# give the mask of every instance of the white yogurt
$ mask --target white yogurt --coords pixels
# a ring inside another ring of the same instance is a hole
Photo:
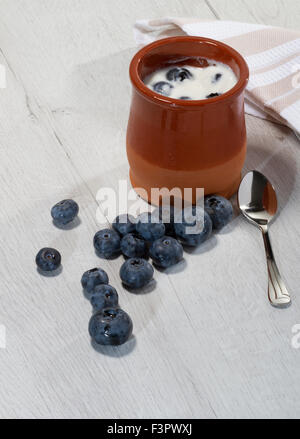
[[[232,88],[237,82],[237,78],[234,72],[228,65],[212,60],[206,60],[208,65],[205,67],[197,67],[188,65],[178,66],[174,65],[169,67],[158,70],[145,78],[144,82],[146,86],[160,94],[176,99],[181,99],[198,100],[205,99],[223,94]]]

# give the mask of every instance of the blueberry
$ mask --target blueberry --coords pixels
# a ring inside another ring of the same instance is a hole
[[[65,225],[73,220],[77,215],[79,211],[79,207],[78,205],[74,200],[70,199],[66,199],[59,202],[52,207],[51,211],[51,215],[55,223],[59,225]]]
[[[118,233],[114,230],[108,229],[102,229],[95,234],[93,242],[96,250],[99,256],[106,258],[110,258],[116,255],[120,252],[120,237]]]
[[[92,339],[97,343],[101,345],[120,345],[126,342],[129,338],[131,336],[133,327],[131,318],[129,316],[126,312],[119,308],[105,308],[92,316],[89,323],[89,333]]]
[[[136,225],[136,230],[143,239],[147,241],[153,241],[165,235],[165,227],[161,220],[158,217],[147,212],[141,213],[138,218],[138,221]]]
[[[196,246],[204,242],[210,235],[212,231],[212,222],[209,215],[199,206],[193,206],[193,208],[189,207],[185,208],[178,216],[176,215],[174,227],[177,238],[184,244],[188,246]],[[194,230],[188,230],[192,228]]]
[[[165,235],[171,236],[175,236],[174,225],[174,219],[175,209],[173,205],[163,204],[165,205],[161,205],[152,212],[152,216],[157,216],[158,214],[159,220],[163,222],[165,227]]]
[[[118,307],[118,294],[115,288],[110,285],[107,285],[103,284],[101,285],[97,285],[94,289],[90,300],[94,310],[99,311],[105,308],[113,308]]]
[[[87,271],[82,275],[81,282],[82,287],[84,288],[87,293],[91,294],[98,285],[104,284],[108,284],[109,280],[107,273],[102,269],[100,268],[94,268]]]
[[[175,239],[171,237],[165,236],[166,237],[160,238],[153,243],[150,249],[150,256],[155,264],[160,267],[165,268],[169,267],[175,264],[181,260],[183,256],[183,249],[181,244]]]
[[[178,99],[183,100],[191,100],[191,98],[187,96],[182,96]]]
[[[156,92],[160,94],[165,96],[169,96],[173,87],[174,86],[164,81],[161,81],[154,84],[153,89]]]
[[[166,75],[166,78],[171,81],[182,81],[186,79],[190,79],[193,75],[191,73],[188,69],[176,67],[169,70]]]
[[[124,262],[120,269],[120,276],[123,283],[130,288],[141,288],[150,282],[153,276],[154,271],[152,265],[144,259],[140,258],[130,258]]]
[[[210,94],[205,97],[207,98],[211,98],[216,97],[221,95],[221,93],[210,93]]]
[[[43,271],[53,271],[57,269],[60,265],[61,263],[61,256],[59,252],[55,249],[51,248],[43,248],[37,253],[36,258],[36,263],[39,269]]]
[[[118,216],[117,216],[114,221],[113,220],[112,226],[119,234],[123,236],[129,233],[133,233],[135,230],[135,220],[133,216],[128,214],[122,214]]]
[[[225,198],[221,196],[215,195],[210,195],[205,198],[204,203],[204,207],[206,211],[209,215],[211,219],[214,229],[218,230],[225,226],[229,222],[233,216],[233,208],[231,202]]]
[[[220,73],[216,73],[213,78],[212,81],[212,83],[216,83],[218,80],[219,82],[219,80],[222,76],[222,74]]]
[[[148,251],[148,247],[146,241],[138,237],[133,234],[127,234],[122,238],[121,243],[121,250],[124,256],[132,258],[133,257],[144,257],[147,255]]]

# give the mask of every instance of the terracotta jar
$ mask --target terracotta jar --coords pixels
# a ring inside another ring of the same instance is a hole
[[[130,65],[130,76],[133,87],[132,101],[127,132],[127,154],[130,167],[130,177],[133,187],[139,192],[139,188],[146,189],[149,201],[156,204],[158,200],[151,199],[151,188],[175,188],[204,188],[205,194],[216,193],[229,198],[235,193],[240,182],[241,173],[246,153],[246,133],[244,113],[244,90],[247,84],[249,73],[246,62],[240,54],[226,44],[210,39],[199,37],[180,36],[158,40],[144,47],[134,56]],[[161,95],[148,88],[143,82],[144,78],[156,70],[171,65],[198,65],[200,57],[216,60],[229,65],[237,76],[238,81],[232,89],[220,96],[201,100],[179,100]]]

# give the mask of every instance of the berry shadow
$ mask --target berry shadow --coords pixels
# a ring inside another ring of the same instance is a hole
[[[208,240],[201,244],[195,247],[187,246],[183,245],[184,251],[189,254],[192,255],[202,254],[212,250],[217,244],[217,239],[215,234],[212,234]]]
[[[128,287],[122,283],[122,287],[127,291],[132,294],[141,295],[148,294],[152,292],[156,287],[156,281],[157,280],[153,279],[149,282],[149,284],[141,288],[139,288],[133,289]]]
[[[52,271],[44,271],[37,267],[37,273],[45,277],[55,277],[61,274],[63,270],[63,266],[61,264],[56,270]]]
[[[100,258],[100,259],[107,260],[114,260],[118,258],[121,254],[121,251],[109,257],[105,257],[100,254],[96,249],[95,252],[96,256]]]
[[[141,256],[141,258],[147,260],[148,262],[150,258],[149,255],[149,250],[146,255]],[[131,258],[133,257],[129,257],[125,255],[122,253],[122,256],[125,261]]]
[[[69,223],[65,224],[66,225],[59,224],[54,220],[52,220],[52,224],[57,228],[61,230],[68,231],[66,230],[71,230],[77,227],[81,224],[81,221],[79,217],[75,217],[74,220]]]
[[[185,270],[187,266],[187,262],[183,257],[183,259],[174,265],[170,266],[172,267],[164,268],[160,267],[153,263],[153,267],[158,271],[165,274],[170,275],[174,274],[179,273]]]
[[[235,220],[238,216],[234,218],[228,224],[221,229],[216,231],[213,231],[213,236],[218,235],[224,235],[232,233],[235,228],[237,223]]]
[[[97,344],[94,340],[91,339],[91,345],[94,350],[99,353],[110,357],[117,358],[123,357],[128,355],[135,349],[137,342],[136,343],[136,338],[133,334],[128,341],[122,345],[118,346],[105,346]]]

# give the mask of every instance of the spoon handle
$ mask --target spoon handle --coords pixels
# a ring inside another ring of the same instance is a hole
[[[269,237],[267,228],[263,228],[262,231],[265,248],[266,255],[267,259],[268,277],[268,297],[270,302],[273,306],[280,307],[285,307],[290,304],[291,300],[290,296],[282,280],[278,269],[275,261]]]

